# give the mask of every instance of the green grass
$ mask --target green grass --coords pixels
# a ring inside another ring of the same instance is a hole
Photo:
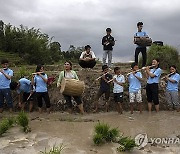
[[[6,133],[9,128],[12,127],[12,126],[14,122],[14,118],[10,117],[8,118],[1,119],[3,120],[0,122],[0,136],[1,136],[5,133]]]
[[[17,123],[21,126],[23,127],[23,131],[26,133],[30,132],[29,124],[29,120],[27,114],[24,112],[20,112],[17,118]]]
[[[101,145],[107,142],[112,142],[119,143],[119,147],[117,149],[118,152],[129,151],[130,151],[136,146],[135,141],[135,140],[129,137],[125,137],[122,135],[120,135],[120,131],[116,128],[112,128],[112,130],[109,125],[104,123],[100,123],[99,121],[99,123],[95,125],[95,133],[93,137],[93,141],[95,145]]]
[[[106,142],[110,142],[115,141],[116,137],[118,137],[119,133],[119,130],[116,128],[110,129],[110,126],[108,124],[102,123],[99,122],[96,126],[95,124],[95,133],[93,137],[93,141],[95,145],[100,145]]]
[[[121,137],[118,142],[120,145],[117,149],[117,151],[121,152],[124,151],[130,151],[136,146],[135,141],[135,140],[129,137]]]
[[[9,128],[10,128],[9,121],[8,119],[3,119],[0,124],[0,136],[2,136],[2,134],[6,133]]]

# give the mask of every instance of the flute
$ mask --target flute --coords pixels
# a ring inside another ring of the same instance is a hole
[[[108,72],[95,79],[96,81],[100,79],[104,76],[110,72]]]
[[[169,77],[174,74],[175,74],[175,72],[171,72],[173,73],[170,73],[165,76],[161,78],[161,80],[166,79],[164,78]]]
[[[142,67],[142,68],[135,71],[135,73],[141,71],[141,70],[145,70],[148,66],[147,67]],[[126,76],[128,76],[134,72],[129,72],[129,74],[128,72]],[[152,65],[148,67],[152,68],[156,65]]]
[[[32,73],[32,75],[36,75],[38,73],[43,74],[45,73],[43,72],[36,72],[36,73]]]
[[[109,83],[113,81],[115,79],[112,79],[107,82],[108,83]]]

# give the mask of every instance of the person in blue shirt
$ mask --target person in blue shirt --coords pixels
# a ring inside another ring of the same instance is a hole
[[[3,59],[1,62],[2,68],[0,70],[0,112],[4,111],[3,110],[4,98],[6,99],[7,104],[9,108],[9,111],[12,112],[13,105],[11,93],[10,88],[11,77],[13,76],[13,72],[12,70],[8,68],[8,63],[9,63],[7,59]]]
[[[152,62],[152,68],[149,66],[146,67],[146,73],[148,80],[147,79],[146,92],[148,104],[148,109],[150,113],[152,109],[152,103],[154,103],[156,111],[157,113],[159,110],[159,104],[158,89],[158,85],[162,70],[159,67],[159,59],[153,59]]]
[[[10,89],[12,90],[16,90],[18,94],[18,98],[19,106],[20,107],[23,112],[24,110],[26,101],[27,102],[29,102],[29,112],[32,112],[34,98],[34,94],[33,87],[31,84],[31,81],[25,78],[21,78],[18,82],[14,82],[14,81],[10,83]],[[24,98],[21,98],[21,93],[23,95],[22,97]]]
[[[138,56],[141,51],[142,55],[142,66],[143,68],[146,64],[147,56],[146,50],[147,50],[145,46],[143,46],[137,45],[135,51],[135,63],[138,63]],[[142,22],[138,22],[137,25],[138,33],[137,31],[134,35],[134,44],[135,42],[136,37],[148,37],[147,33],[143,31],[142,32],[143,24]]]
[[[171,65],[173,66],[170,66],[170,74],[165,77],[166,83],[167,81],[166,92],[166,97],[168,106],[171,111],[174,107],[179,113],[180,109],[179,95],[178,92],[178,85],[180,80],[180,76],[177,72],[176,66],[175,65]]]
[[[47,74],[44,73],[44,67],[42,65],[38,65],[36,69],[36,74],[34,75],[33,73],[32,81],[32,85],[36,86],[35,87],[35,89],[38,105],[39,109],[39,113],[42,113],[42,109],[43,103],[42,105],[42,100],[43,98],[46,104],[47,112],[50,113],[50,106],[51,108],[50,100],[48,92],[47,85],[48,79]]]
[[[123,102],[123,90],[124,92],[123,88],[124,82],[125,84],[125,79],[123,75],[122,75],[119,67],[115,67],[114,70],[115,75],[113,77],[114,88],[113,86],[114,100],[116,104],[117,102],[117,109],[119,114],[122,114],[123,112],[122,104]]]
[[[133,106],[135,102],[135,100],[138,104],[140,113],[142,113],[142,101],[141,86],[142,76],[141,72],[137,71],[139,70],[138,65],[137,63],[132,63],[131,65],[132,73],[130,73],[129,77],[128,75],[129,87],[129,96],[130,104],[131,114],[133,114]]]

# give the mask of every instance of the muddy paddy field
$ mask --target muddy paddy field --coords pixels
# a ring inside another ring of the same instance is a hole
[[[15,126],[12,128],[0,138],[0,154],[38,154],[42,151],[45,151],[45,148],[49,149],[55,145],[59,145],[63,144],[65,147],[62,153],[67,154],[115,154],[120,153],[115,149],[119,146],[115,143],[111,143],[105,144],[101,146],[95,146],[92,139],[94,132],[94,126],[100,121],[108,124],[113,127],[118,127],[121,133],[124,133],[124,135],[134,138],[140,133],[148,135],[148,138],[180,138],[180,114],[176,112],[165,111],[161,111],[158,113],[152,113],[150,116],[147,111],[144,111],[142,115],[136,112],[132,115],[128,112],[124,112],[121,116],[115,112],[111,112],[107,113],[101,112],[94,114],[87,114],[83,115],[75,114],[69,114],[65,112],[54,112],[50,114],[45,113],[41,114],[37,112],[29,113],[28,116],[30,121],[31,133],[24,134],[20,128]],[[172,144],[154,144],[148,143],[145,147],[140,149],[137,147],[132,151],[127,153],[143,154],[147,153],[164,154],[180,154],[180,143]],[[8,112],[4,112],[3,114],[0,114],[0,119],[10,116]],[[13,113],[14,117],[17,113]]]

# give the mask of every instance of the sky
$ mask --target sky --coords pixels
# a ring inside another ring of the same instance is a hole
[[[134,34],[137,30],[136,23],[142,21],[144,24],[143,30],[151,37],[153,41],[162,41],[166,44],[173,46],[180,51],[180,0],[103,0],[8,0],[4,1],[0,0],[0,20],[3,20],[7,24],[9,23],[15,26],[23,25],[29,28],[34,27],[42,32],[47,34],[51,37],[53,37],[53,41],[59,41],[64,51],[68,50],[69,46],[73,45],[77,47],[89,44],[92,48],[98,58],[102,59],[103,49],[102,50],[101,40],[105,34],[105,29],[109,26],[112,30],[112,36],[117,40],[113,52],[113,62],[119,62],[134,61],[134,51],[136,46],[133,43],[133,38]]]

